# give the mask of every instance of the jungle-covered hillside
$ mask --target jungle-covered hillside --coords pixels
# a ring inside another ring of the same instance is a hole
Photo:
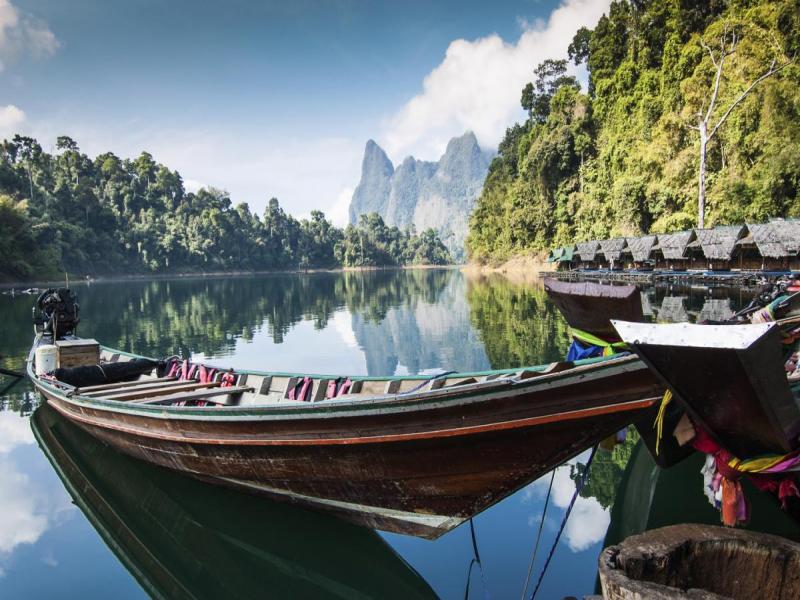
[[[698,226],[701,134],[705,132],[705,226],[800,215],[797,198],[800,181],[800,64],[800,4],[791,0],[616,0],[593,30],[579,29],[564,60],[549,60],[533,69],[531,81],[520,93],[527,120],[508,129],[489,171],[483,192],[471,217],[468,249],[472,259],[484,263],[575,241],[652,232],[667,232]],[[588,90],[568,73],[568,61],[585,65],[589,72]]]
[[[0,280],[39,280],[63,276],[64,271],[74,275],[201,272],[235,270],[277,270],[303,268],[394,266],[417,264],[445,264],[451,262],[450,254],[432,229],[417,233],[387,226],[378,214],[363,215],[358,223],[342,229],[334,227],[320,211],[313,211],[308,219],[297,219],[284,211],[276,198],[270,200],[262,216],[253,213],[245,203],[234,205],[226,192],[208,187],[187,193],[180,174],[157,162],[146,151],[134,160],[122,159],[110,152],[92,158],[81,152],[76,142],[67,136],[58,137],[55,153],[46,153],[36,139],[18,135],[0,145]]]

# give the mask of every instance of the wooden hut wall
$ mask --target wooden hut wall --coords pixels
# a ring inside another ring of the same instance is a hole
[[[654,249],[658,238],[654,235],[647,235],[645,236],[630,238],[626,238],[627,246],[630,252],[632,261],[636,266],[640,267],[653,261],[654,257]]]
[[[707,269],[712,270],[729,270],[732,266],[736,266],[733,262],[738,249],[737,242],[747,234],[747,227],[743,225],[732,225],[728,226],[718,226],[712,229],[694,229]]]
[[[691,268],[692,262],[687,250],[687,246],[696,239],[694,230],[685,231],[658,235],[658,242],[654,248],[654,252],[656,257],[656,268],[662,269],[679,270],[685,270]]]

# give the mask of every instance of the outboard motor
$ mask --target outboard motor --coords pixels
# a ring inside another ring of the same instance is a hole
[[[79,320],[79,305],[76,297],[69,288],[50,288],[40,294],[33,310],[33,318],[37,331],[41,331],[46,336],[52,336],[54,341],[75,333]]]

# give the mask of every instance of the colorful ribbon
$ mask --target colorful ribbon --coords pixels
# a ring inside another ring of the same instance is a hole
[[[626,349],[627,345],[623,342],[608,342],[605,340],[587,332],[574,328],[570,328],[570,332],[573,338],[583,343],[599,347],[603,349],[603,356],[609,356],[616,353],[618,351]]]

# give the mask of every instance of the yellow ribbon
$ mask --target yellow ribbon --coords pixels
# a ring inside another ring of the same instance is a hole
[[[628,346],[623,342],[617,342],[611,343],[589,333],[575,328],[570,328],[570,332],[573,338],[584,343],[603,348],[602,356],[609,356],[617,352],[616,351],[625,349]]]
[[[656,430],[656,445],[655,447],[656,455],[658,455],[660,442],[663,434],[663,426],[666,409],[669,403],[672,401],[673,397],[671,390],[667,389],[664,394],[653,426]]]
[[[728,464],[733,469],[745,473],[756,473],[764,471],[788,459],[791,455],[788,454],[784,455],[775,455],[752,459],[748,459],[743,461],[737,458],[731,459]]]

